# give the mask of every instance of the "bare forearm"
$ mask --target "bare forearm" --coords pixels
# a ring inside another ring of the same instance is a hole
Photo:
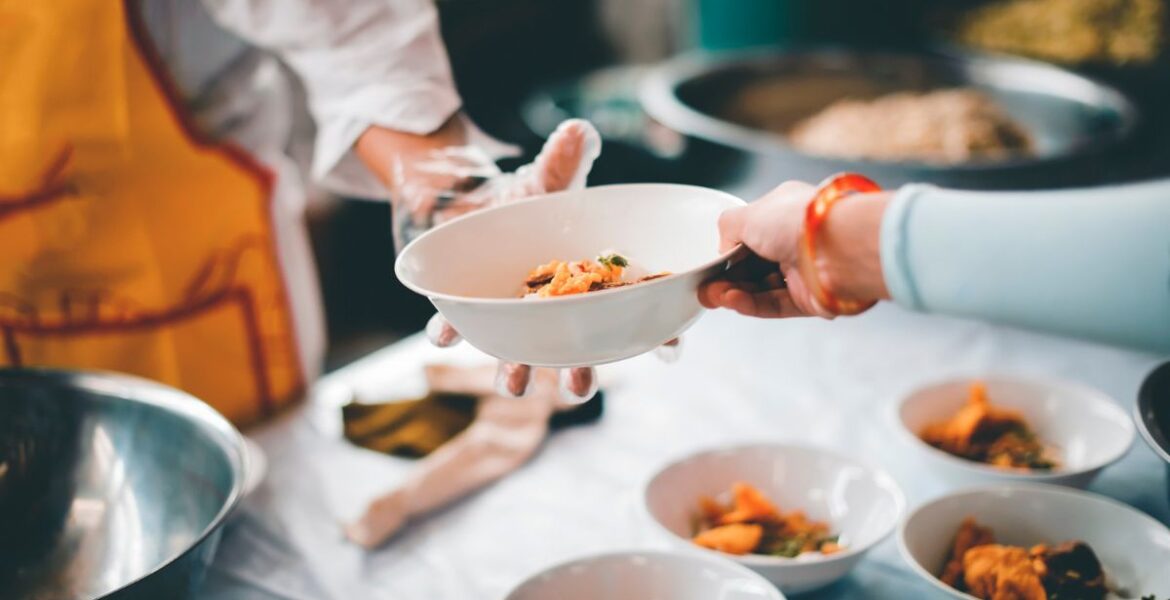
[[[892,196],[890,192],[879,192],[848,199],[834,207],[826,224],[818,254],[818,265],[831,290],[841,299],[860,301],[882,300],[890,298],[882,273],[880,250],[881,242],[880,235],[882,219]]]

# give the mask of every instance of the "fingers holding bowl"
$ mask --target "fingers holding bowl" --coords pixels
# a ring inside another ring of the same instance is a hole
[[[744,315],[762,318],[781,318],[807,315],[789,292],[787,282],[778,265],[754,255],[735,264],[719,277],[704,283],[699,290],[700,303],[707,308],[726,308]]]
[[[595,369],[591,367],[576,367],[559,370],[559,390],[562,399],[571,404],[579,404],[587,401],[595,395],[599,386]]]
[[[429,341],[437,347],[444,348],[453,346],[458,344],[462,339],[457,330],[438,313],[435,313],[428,321],[425,328],[426,335]]]
[[[505,397],[516,398],[524,396],[528,391],[532,376],[532,367],[528,365],[499,361],[495,383],[496,392]]]
[[[549,137],[533,164],[540,181],[540,188],[547,192],[553,192],[583,187],[586,177],[601,150],[601,139],[596,129],[587,121],[579,119],[572,119],[562,122]]]
[[[681,354],[681,338],[675,338],[666,342],[654,350],[655,356],[661,361],[668,364],[677,362]]]

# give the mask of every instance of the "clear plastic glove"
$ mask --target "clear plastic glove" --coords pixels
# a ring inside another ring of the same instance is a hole
[[[435,149],[419,154],[400,154],[393,164],[394,234],[399,249],[418,235],[455,217],[471,211],[541,194],[582,188],[594,161],[600,155],[601,139],[595,128],[587,121],[575,119],[563,122],[550,136],[534,161],[512,173],[502,173],[496,165],[493,156],[480,145],[455,146]],[[559,375],[561,393],[568,401],[583,401],[593,396],[598,386],[595,370],[589,366],[562,370]],[[502,361],[498,367],[496,386],[500,394],[512,397],[525,396],[532,378],[532,367]],[[426,326],[427,337],[437,346],[445,347],[457,344],[461,339],[457,331],[437,313]],[[667,343],[672,350],[667,354],[677,353],[678,342]]]
[[[469,134],[471,144],[433,149],[420,153],[399,153],[393,159],[394,237],[399,250],[417,236],[446,221],[471,211],[539,194],[582,188],[594,161],[600,155],[601,139],[595,128],[587,121],[575,119],[563,122],[551,135],[533,163],[523,166],[513,173],[503,173],[494,162],[508,149],[478,133]]]

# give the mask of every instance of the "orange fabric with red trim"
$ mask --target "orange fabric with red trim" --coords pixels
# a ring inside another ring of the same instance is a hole
[[[303,394],[304,382],[271,219],[271,174],[238,150],[202,139],[189,124],[144,40],[137,35],[135,6],[108,0],[56,0],[8,3],[0,15],[0,55],[6,57],[0,88],[0,260],[0,366],[46,366],[111,370],[137,374],[188,390],[239,424],[255,420]]]

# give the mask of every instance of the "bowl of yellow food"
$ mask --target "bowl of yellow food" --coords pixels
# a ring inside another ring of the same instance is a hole
[[[702,315],[697,293],[700,283],[725,269],[737,251],[720,252],[718,218],[723,211],[744,203],[730,194],[707,188],[665,184],[627,184],[556,193],[474,212],[453,220],[418,237],[401,252],[394,267],[397,277],[410,289],[429,298],[440,313],[475,347],[499,359],[545,367],[569,367],[608,363],[641,354],[677,337]]]
[[[1102,392],[1080,384],[1032,377],[993,376],[948,380],[924,386],[906,396],[896,408],[896,419],[904,441],[939,478],[956,485],[1001,481],[1033,481],[1084,488],[1106,467],[1120,459],[1132,445],[1136,430],[1128,414],[1114,400]]]
[[[893,532],[905,505],[903,493],[889,475],[860,461],[814,447],[776,444],[756,444],[700,452],[668,465],[656,473],[645,486],[642,499],[645,512],[661,539],[678,549],[728,558],[761,574],[787,594],[795,594],[823,587],[847,575],[871,548]]]

